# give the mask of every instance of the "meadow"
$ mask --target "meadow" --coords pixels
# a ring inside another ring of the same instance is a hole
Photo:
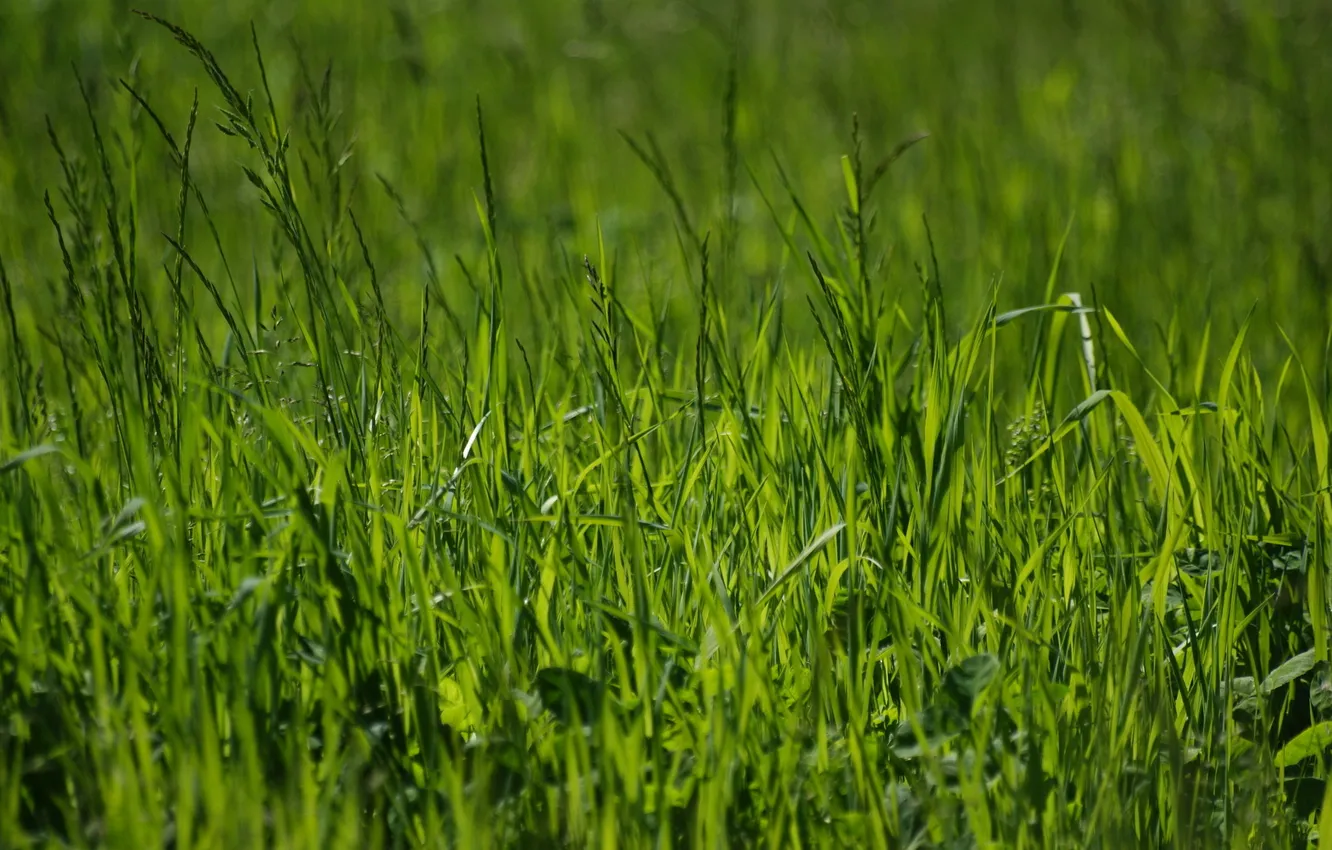
[[[34,0],[0,7],[0,848],[810,847],[935,848],[1318,847],[1332,820],[1332,660],[1329,656],[1332,358],[1332,16],[1319,0],[1023,0],[725,0],[322,0],[318,1]]]

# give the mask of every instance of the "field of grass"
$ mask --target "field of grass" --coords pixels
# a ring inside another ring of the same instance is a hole
[[[33,0],[0,8],[0,847],[226,848],[567,847],[1315,847],[1332,822],[1332,659],[1329,655],[1332,367],[1332,15],[1321,0],[1023,0],[726,0],[185,1]]]

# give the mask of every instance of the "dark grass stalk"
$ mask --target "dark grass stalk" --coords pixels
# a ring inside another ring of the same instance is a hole
[[[23,342],[19,333],[13,298],[13,288],[6,269],[3,257],[0,257],[0,296],[3,300],[9,340],[9,357],[12,367],[13,384],[10,392],[15,399],[19,415],[18,420],[21,426],[15,436],[25,436],[33,426],[29,382],[30,367]]]

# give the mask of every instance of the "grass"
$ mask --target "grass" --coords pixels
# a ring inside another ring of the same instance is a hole
[[[1326,24],[1316,3],[1224,5],[905,4],[890,17],[852,0],[695,5],[497,2],[482,6],[163,4],[146,18],[91,0],[7,9],[0,63],[0,308],[0,845],[24,847],[398,847],[433,846],[1306,847],[1332,826],[1332,681],[1328,637],[1330,204]]]

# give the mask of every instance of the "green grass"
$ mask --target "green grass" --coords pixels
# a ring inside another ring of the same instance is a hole
[[[1332,178],[1332,40],[1318,3],[959,3],[751,0],[729,4],[622,2],[153,4],[154,23],[113,2],[13,4],[0,15],[0,847],[1307,847],[1332,823],[1328,567]]]

